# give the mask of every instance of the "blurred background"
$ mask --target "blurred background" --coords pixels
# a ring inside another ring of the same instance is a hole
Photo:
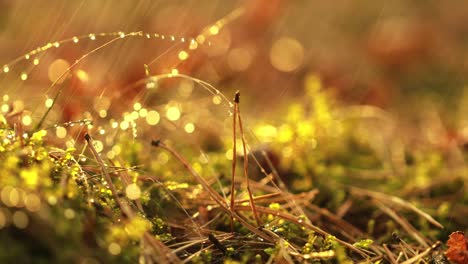
[[[109,160],[118,160],[128,167],[148,166],[164,179],[187,181],[186,175],[179,173],[180,166],[166,154],[153,151],[148,141],[161,138],[181,152],[198,172],[230,182],[230,160],[243,157],[241,140],[238,135],[236,154],[233,147],[231,98],[238,89],[241,93],[241,107],[250,152],[261,158],[250,168],[249,179],[263,181],[274,167],[292,192],[319,188],[316,204],[333,211],[348,210],[348,185],[410,198],[415,197],[447,226],[443,232],[466,229],[468,210],[468,170],[466,164],[468,157],[468,4],[454,0],[333,1],[287,0],[191,0],[62,1],[0,0],[0,111],[29,132],[39,123],[55,146],[79,149],[85,131],[92,135],[98,152],[104,153]],[[364,231],[369,217],[362,217],[365,208],[356,202],[347,217]],[[444,240],[448,233],[437,237]],[[82,119],[94,119],[92,124]],[[376,219],[382,226],[387,222]],[[42,124],[39,120],[48,113]]]
[[[95,53],[91,54],[75,68],[66,88],[73,97],[64,108],[63,120],[71,120],[84,109],[78,98],[100,95],[105,91],[132,101],[132,93],[122,96],[122,89],[145,77],[145,71],[151,74],[171,73],[173,69],[211,83],[229,97],[237,90],[241,90],[246,106],[245,113],[262,119],[278,113],[273,110],[303,96],[306,77],[312,74],[319,77],[328,94],[344,105],[373,105],[391,112],[399,122],[413,125],[423,124],[418,129],[429,129],[424,124],[428,119],[441,131],[442,141],[463,144],[468,135],[466,74],[468,70],[468,7],[458,1],[409,1],[397,0],[389,2],[363,1],[289,1],[285,0],[213,1],[72,1],[13,1],[1,0],[0,5],[0,66],[6,64],[8,73],[0,75],[2,92],[28,99],[33,104],[41,105],[48,87],[74,61],[112,38],[107,36],[83,39],[76,43],[66,43],[36,56],[38,61],[29,58],[10,64],[14,60],[37,48],[56,41],[103,32],[133,32],[140,31],[165,35],[167,39],[136,37],[118,41]],[[196,38],[203,32],[208,32],[206,44],[194,49],[181,42],[180,38]],[[222,19],[234,13],[231,19]],[[176,41],[167,40],[176,35]]]

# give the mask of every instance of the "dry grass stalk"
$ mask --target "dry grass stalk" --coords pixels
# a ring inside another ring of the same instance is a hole
[[[243,129],[242,121],[239,107],[240,99],[240,95],[239,91],[237,91],[235,97],[234,102],[236,113],[235,111],[234,116],[238,115],[237,116],[239,123],[239,127],[241,135],[243,149],[244,165],[243,163],[244,171],[244,176],[246,184],[247,191],[249,196],[250,204],[252,211],[253,214],[259,227],[262,224],[260,219],[256,211],[255,205],[252,193],[250,187],[248,173],[249,159],[248,161],[249,154],[247,153],[245,135]],[[234,144],[235,146],[235,141]],[[231,206],[233,205],[232,203]]]
[[[206,190],[209,195],[218,205],[222,210],[231,215],[236,219],[243,225],[253,233],[266,240],[270,242],[275,242],[275,240],[249,223],[242,215],[238,214],[235,210],[231,210],[221,196],[208,184],[204,178],[199,175],[179,153],[159,140],[151,142],[154,147],[159,147],[167,151],[180,162],[189,172],[202,186]]]

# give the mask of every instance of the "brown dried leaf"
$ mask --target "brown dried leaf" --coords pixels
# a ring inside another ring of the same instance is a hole
[[[447,244],[449,247],[447,251],[446,250],[446,255],[450,261],[452,261],[458,264],[468,264],[468,241],[465,237],[463,232],[459,231],[455,232],[453,232],[449,237],[449,241],[448,239]]]

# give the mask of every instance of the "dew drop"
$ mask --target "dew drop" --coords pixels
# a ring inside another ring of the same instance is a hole
[[[27,74],[23,72],[20,76],[21,80],[25,81],[26,79],[27,81],[28,75]]]

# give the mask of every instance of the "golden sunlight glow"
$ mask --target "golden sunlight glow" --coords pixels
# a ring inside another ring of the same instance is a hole
[[[17,100],[13,102],[13,108],[14,110],[19,112],[20,111],[24,110],[24,102],[20,100]]]
[[[261,126],[255,129],[255,133],[259,138],[262,141],[267,142],[271,142],[276,139],[277,135],[278,135],[277,128],[271,125],[263,125],[265,126]]]
[[[193,81],[188,80],[184,80],[179,83],[178,91],[179,95],[185,98],[189,97],[192,93],[194,86],[194,85]]]
[[[10,70],[9,66],[5,65],[3,67],[3,71],[4,73],[8,73]]]
[[[283,125],[279,128],[278,135],[278,141],[284,143],[289,142],[293,139],[294,135],[294,133],[290,126],[288,125]]]
[[[106,110],[110,107],[111,103],[111,102],[110,98],[106,97],[99,97],[94,99],[93,107],[95,111],[99,112],[101,110]]]
[[[230,149],[226,151],[225,156],[228,160],[232,160],[233,156],[232,158],[233,154],[233,150],[231,149]]]

